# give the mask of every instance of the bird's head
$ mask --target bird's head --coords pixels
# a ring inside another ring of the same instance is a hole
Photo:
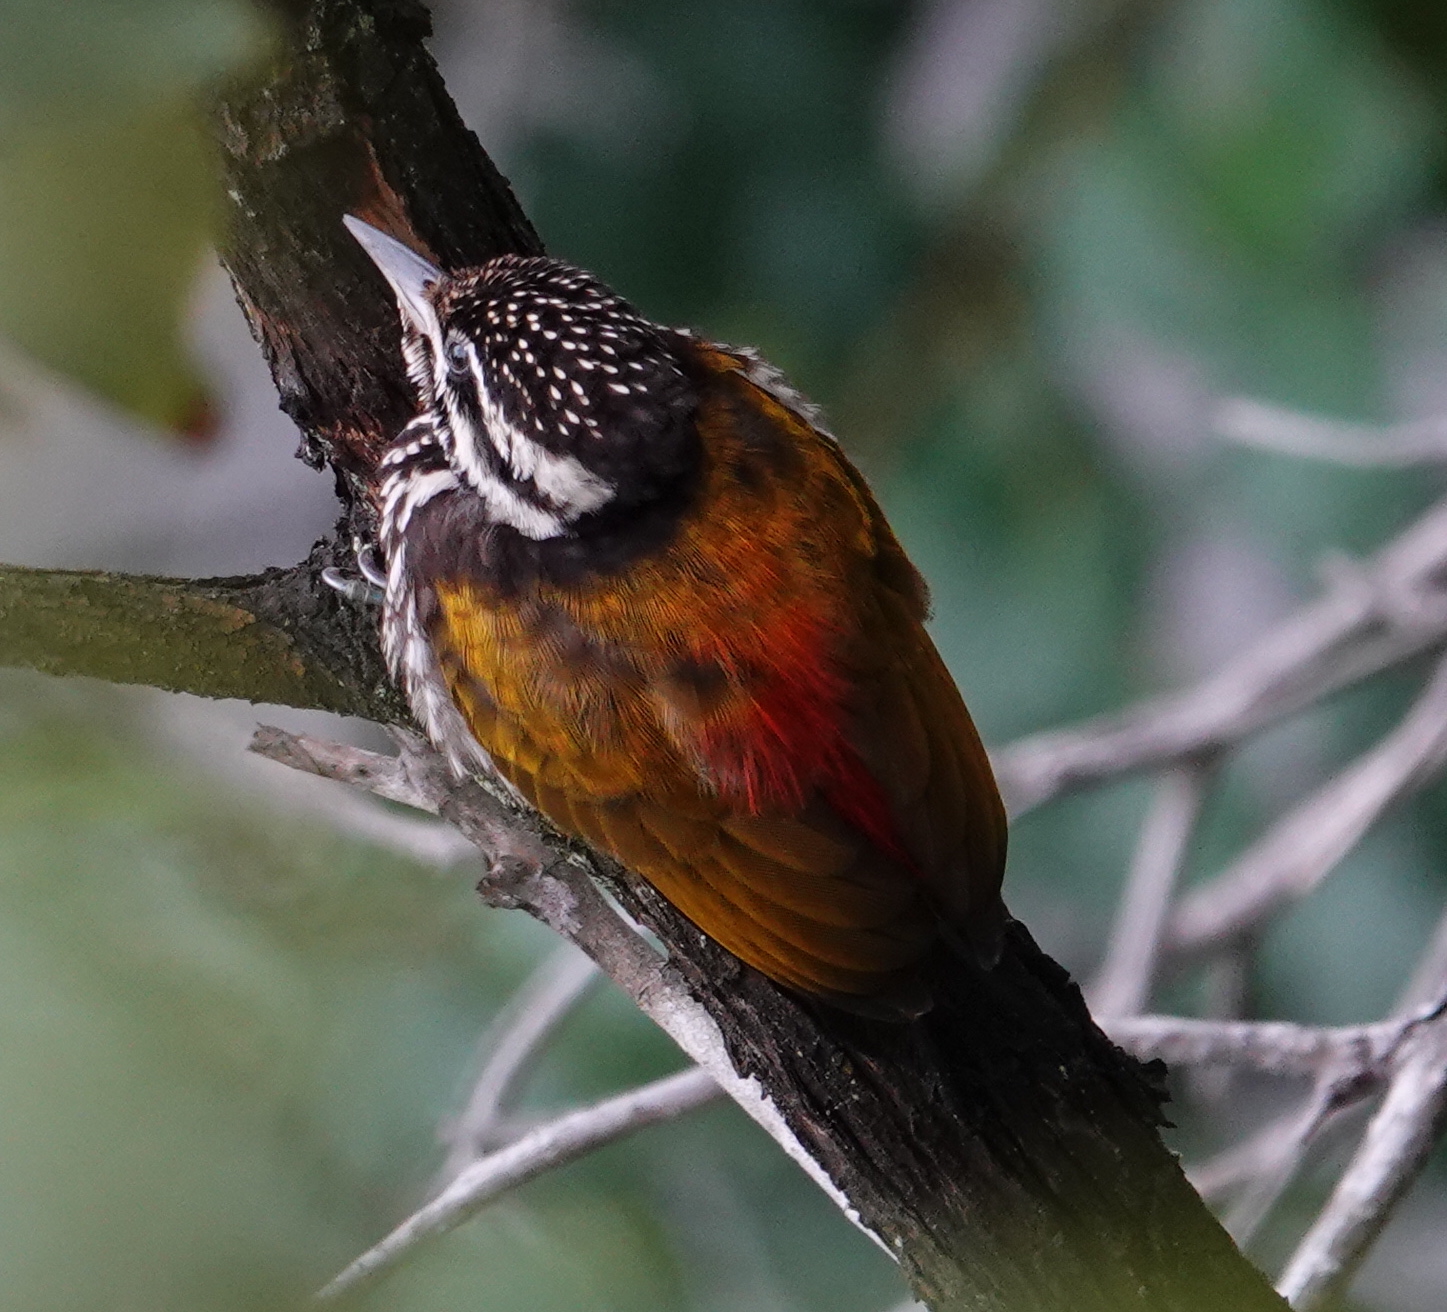
[[[685,335],[652,323],[590,274],[550,258],[504,255],[480,267],[445,273],[402,243],[350,215],[345,224],[391,285],[402,317],[404,355],[423,412],[429,415],[455,472],[487,503],[491,518],[537,540],[584,532],[589,521],[610,520],[663,496],[687,473],[694,456],[693,423],[698,394],[684,363]]]

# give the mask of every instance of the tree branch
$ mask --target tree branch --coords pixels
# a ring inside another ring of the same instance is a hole
[[[1439,1021],[1415,1032],[1404,1046],[1387,1094],[1328,1202],[1297,1249],[1278,1286],[1294,1309],[1316,1309],[1344,1288],[1399,1201],[1423,1169],[1440,1136],[1447,1109],[1447,1024]]]
[[[607,868],[598,858],[551,831],[541,817],[521,811],[474,780],[457,781],[442,757],[419,739],[399,733],[404,749],[396,758],[263,726],[254,737],[250,749],[290,767],[349,784],[448,819],[480,850],[489,869],[477,886],[480,895],[490,906],[524,911],[579,948],[744,1109],[867,1234],[858,1213],[795,1134],[760,1083],[737,1069],[717,1023],[652,947],[606,901],[589,876],[594,864]]]
[[[406,720],[408,712],[387,678],[376,647],[373,619],[344,606],[316,577],[332,550],[320,546],[302,566],[244,578],[194,580],[0,566],[0,664],[151,686],[216,698],[235,698],[360,715],[379,720]]]
[[[1282,1022],[1213,1021],[1164,1016],[1117,1018],[1106,1025],[1113,1040],[1143,1060],[1162,1060],[1173,1066],[1235,1065],[1278,1076],[1319,1076],[1324,1073],[1384,1076],[1404,1038],[1422,1024],[1423,1015],[1351,1027],[1315,1027]]]
[[[1197,954],[1222,947],[1241,934],[1258,929],[1269,917],[1313,891],[1390,807],[1434,778],[1447,760],[1447,660],[1440,662],[1408,714],[1385,738],[1283,817],[1223,872],[1184,897],[1172,919],[1165,946],[1174,954]]]
[[[1391,1086],[1327,1204],[1299,1245],[1278,1285],[1296,1308],[1315,1308],[1346,1287],[1360,1262],[1427,1161],[1440,1136],[1447,1109],[1447,949],[1447,919],[1444,915],[1397,1002],[1397,1016],[1412,1018],[1392,1056]]]
[[[596,965],[586,956],[566,946],[544,960],[521,987],[483,1039],[481,1050],[486,1054],[462,1113],[445,1129],[449,1152],[442,1168],[443,1180],[450,1180],[495,1145],[510,1093],[526,1076],[560,1024],[600,980]]]
[[[406,1219],[378,1244],[354,1261],[318,1292],[318,1299],[327,1303],[376,1280],[423,1244],[458,1227],[504,1193],[648,1126],[673,1118],[720,1098],[722,1090],[706,1072],[696,1067],[560,1117],[528,1132],[514,1143],[471,1163],[437,1196]]]
[[[1439,502],[1363,566],[1336,570],[1325,595],[1295,613],[1201,684],[1071,728],[1030,736],[998,752],[994,762],[1013,815],[1018,815],[1063,793],[1109,778],[1160,766],[1229,745],[1361,679],[1438,646],[1447,636],[1447,502]]]
[[[1447,462],[1447,418],[1442,416],[1381,428],[1345,423],[1274,406],[1244,398],[1235,398],[1222,404],[1212,424],[1218,434],[1238,444],[1285,454],[1364,468],[1408,468]]]

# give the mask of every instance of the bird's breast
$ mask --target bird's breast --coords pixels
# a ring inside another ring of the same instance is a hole
[[[674,777],[688,773],[751,813],[797,808],[821,779],[850,775],[852,792],[861,792],[843,730],[852,708],[843,655],[858,639],[860,590],[867,587],[870,549],[866,508],[805,423],[736,374],[724,373],[704,395],[697,419],[701,462],[696,490],[659,540],[610,567],[558,569],[548,558],[552,543],[529,543],[482,519],[482,509],[463,493],[432,500],[415,515],[407,546],[440,664],[485,748],[505,760],[511,753],[566,773],[585,757],[634,760],[665,789]],[[587,560],[586,540],[567,544],[570,561]],[[635,773],[611,765],[591,771],[600,779]]]

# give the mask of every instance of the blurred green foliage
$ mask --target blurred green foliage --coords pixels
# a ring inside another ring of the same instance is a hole
[[[1163,566],[1206,543],[1256,562],[1220,586],[1305,595],[1324,551],[1370,549],[1437,490],[1422,474],[1363,474],[1224,448],[1205,435],[1209,397],[1240,392],[1354,419],[1392,418],[1447,365],[1447,250],[1442,233],[1447,30],[1438,7],[1401,0],[1100,0],[1073,7],[968,166],[900,147],[906,84],[935,50],[919,31],[945,7],[874,0],[575,0],[556,9],[573,61],[614,67],[613,101],[539,112],[514,125],[504,162],[552,250],[597,269],[654,315],[759,345],[827,405],[843,440],[868,468],[936,597],[935,634],[991,742],[1099,711],[1186,677],[1248,634],[1251,623]],[[436,1160],[431,1130],[460,1096],[476,1034],[544,944],[527,924],[475,908],[463,878],[434,876],[185,779],[146,746],[128,699],[20,678],[0,684],[0,1256],[0,1305],[272,1308],[294,1303],[416,1201]],[[60,7],[0,0],[0,328],[54,366],[154,418],[175,424],[196,396],[174,323],[209,220],[210,179],[188,99],[204,80],[242,62],[265,36],[249,11],[218,0],[87,0]],[[900,1292],[885,1262],[736,1114],[722,1108],[600,1155],[500,1205],[374,1295],[376,1307],[882,1311]],[[1334,1022],[1371,1018],[1387,1004],[1443,900],[1447,824],[1437,788],[1363,845],[1324,892],[1270,933],[1256,987],[1260,1013]],[[1033,814],[1015,830],[1008,895],[1048,944],[1079,969],[1096,955],[1147,790],[1131,782]],[[1197,874],[1216,868],[1271,814],[1389,726],[1413,691],[1406,677],[1363,691],[1261,741],[1232,768],[1202,831]],[[611,994],[581,1011],[529,1091],[535,1107],[600,1093],[669,1068],[669,1048]],[[461,68],[478,52],[446,44],[472,0],[439,5],[442,54]],[[494,24],[532,7],[492,5]],[[1170,1001],[1196,1005],[1192,981]]]
[[[0,331],[48,365],[152,423],[203,437],[212,423],[212,404],[185,342],[183,321],[190,291],[208,247],[220,180],[208,150],[200,94],[211,79],[235,70],[261,50],[265,29],[247,0],[70,0],[58,5],[40,0],[0,0]]]

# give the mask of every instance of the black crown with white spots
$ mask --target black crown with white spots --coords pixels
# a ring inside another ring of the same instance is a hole
[[[433,302],[442,331],[442,359],[434,362],[433,389],[449,427],[472,426],[486,474],[506,480],[512,490],[569,522],[605,511],[611,517],[654,496],[680,476],[692,453],[689,438],[698,393],[684,366],[685,335],[650,322],[594,276],[549,258],[502,256],[477,269],[450,275],[434,290]],[[573,460],[591,477],[569,475]]]

